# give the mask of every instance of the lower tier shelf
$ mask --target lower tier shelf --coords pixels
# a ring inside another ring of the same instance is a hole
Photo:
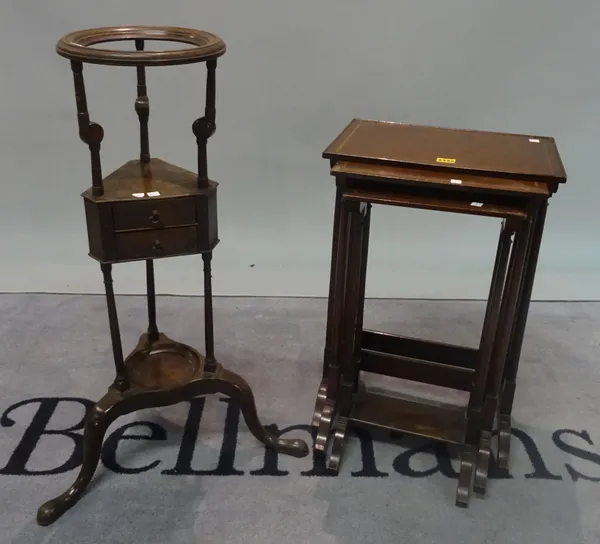
[[[465,436],[466,418],[466,407],[429,404],[419,400],[399,398],[376,393],[362,392],[355,396],[349,420],[353,425],[377,427],[434,439],[449,443],[462,444]]]

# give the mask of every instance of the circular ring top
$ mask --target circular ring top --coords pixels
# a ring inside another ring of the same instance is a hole
[[[226,50],[226,45],[220,37],[204,31],[186,28],[157,26],[131,26],[129,27],[105,27],[82,30],[70,33],[62,37],[56,45],[56,50],[59,55],[74,61],[96,64],[120,66],[158,66],[188,64],[215,59],[224,54]],[[126,40],[145,40],[178,42],[196,46],[191,48],[175,50],[151,51],[124,51],[89,47],[96,44]]]

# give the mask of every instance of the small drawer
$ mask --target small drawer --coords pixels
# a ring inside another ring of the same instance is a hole
[[[114,231],[120,231],[146,229],[156,229],[165,227],[191,225],[196,224],[195,200],[191,198],[177,198],[164,200],[155,200],[151,199],[140,201],[117,202],[113,206]]]
[[[116,234],[116,244],[117,260],[122,261],[149,259],[197,253],[197,227],[185,227],[183,228],[172,228],[149,231],[125,232]]]

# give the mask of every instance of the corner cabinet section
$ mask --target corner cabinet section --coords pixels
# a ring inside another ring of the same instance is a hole
[[[195,194],[184,196],[171,196],[163,198],[159,196],[148,196],[128,198],[93,197],[89,191],[83,194],[88,232],[89,255],[102,263],[113,263],[162,258],[201,253],[212,251],[218,242],[217,213],[217,183],[210,182],[208,188],[195,190]]]

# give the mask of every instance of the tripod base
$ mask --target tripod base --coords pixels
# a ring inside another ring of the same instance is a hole
[[[59,496],[43,504],[38,511],[37,524],[45,526],[54,522],[79,501],[93,477],[99,462],[104,435],[111,423],[121,416],[143,409],[173,405],[202,395],[218,393],[225,394],[238,403],[248,428],[258,441],[280,453],[303,458],[309,454],[308,444],[298,439],[283,439],[269,433],[260,422],[251,388],[241,376],[225,369],[217,362],[209,368],[205,368],[205,358],[192,348],[174,341],[161,333],[154,341],[143,333],[138,345],[125,362],[127,373],[131,385],[127,390],[119,391],[113,384],[108,391],[94,406],[87,416],[83,435],[83,462],[78,476],[72,486]]]

